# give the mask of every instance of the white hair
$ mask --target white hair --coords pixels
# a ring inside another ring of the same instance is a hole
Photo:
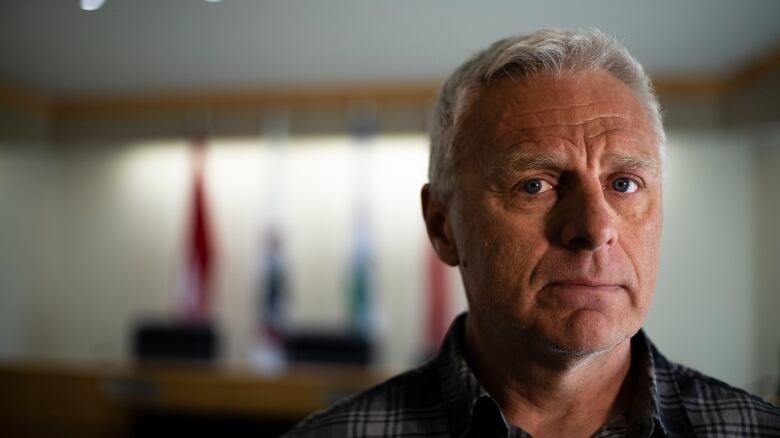
[[[616,39],[596,29],[588,30],[564,30],[548,29],[521,36],[511,37],[497,41],[488,48],[478,53],[454,71],[440,90],[435,110],[431,136],[429,173],[432,195],[445,199],[454,191],[455,181],[454,164],[456,157],[455,143],[463,114],[472,101],[471,97],[499,73],[530,78],[539,73],[554,73],[596,70],[609,73],[626,84],[635,94],[648,115],[659,149],[662,166],[665,161],[665,137],[659,103],[649,78],[641,66]]]

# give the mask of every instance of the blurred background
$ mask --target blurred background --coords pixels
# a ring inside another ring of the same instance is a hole
[[[655,303],[644,328],[662,351],[672,359],[772,400],[777,396],[780,361],[780,199],[777,181],[780,159],[780,1],[547,1],[171,0],[43,1],[0,0],[0,383],[3,389],[0,429],[28,435],[51,432],[41,418],[74,435],[151,435],[165,426],[228,424],[273,435],[309,412],[431,356],[453,316],[467,308],[457,272],[432,258],[420,213],[419,189],[427,180],[427,130],[437,87],[458,64],[499,38],[549,27],[597,27],[618,37],[653,77],[665,114],[669,145],[661,267]]]

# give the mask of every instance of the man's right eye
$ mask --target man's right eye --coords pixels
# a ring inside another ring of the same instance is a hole
[[[552,188],[552,185],[542,179],[534,178],[535,179],[530,179],[524,182],[521,186],[521,190],[529,194],[536,194],[544,192]]]

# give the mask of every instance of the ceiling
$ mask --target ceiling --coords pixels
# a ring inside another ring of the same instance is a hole
[[[401,0],[224,0],[213,4],[202,0],[107,0],[103,8],[92,12],[80,11],[77,0],[0,0],[0,83],[30,88],[55,96],[75,96],[113,92],[215,89],[304,84],[405,83],[439,80],[469,55],[499,38],[545,27],[598,27],[619,37],[651,73],[673,76],[714,76],[725,74],[756,57],[780,46],[780,0],[660,0],[648,1],[588,0],[505,1]]]

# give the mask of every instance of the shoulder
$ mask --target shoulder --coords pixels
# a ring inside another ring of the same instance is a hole
[[[743,390],[687,367],[669,362],[669,371],[673,374],[680,396],[681,402],[696,433],[705,435],[752,436],[780,436],[780,408],[773,405]]]
[[[289,430],[283,437],[331,437],[370,436],[403,436],[402,430],[417,421],[443,419],[446,410],[442,404],[441,390],[436,369],[431,362],[420,367],[396,376],[366,391],[342,400],[325,410],[317,412],[309,416]]]

